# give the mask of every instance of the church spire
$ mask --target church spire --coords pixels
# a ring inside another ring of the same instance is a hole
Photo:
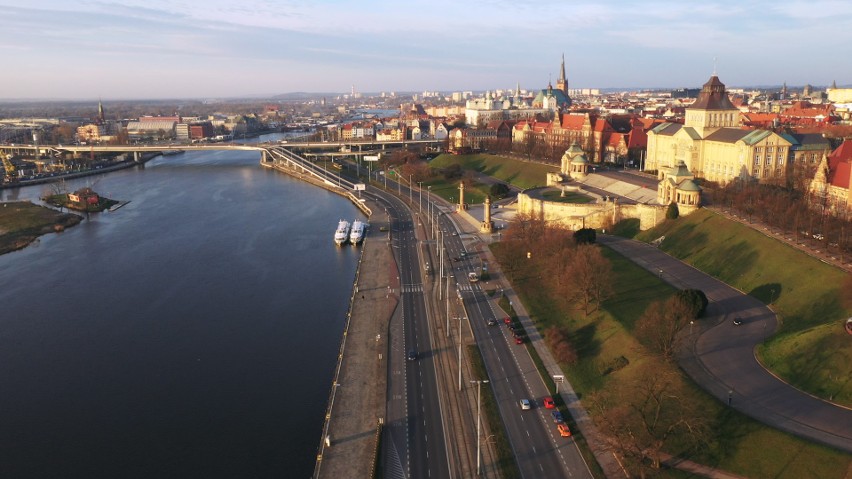
[[[105,121],[105,115],[103,106],[101,101],[99,98],[98,109],[98,119],[99,123],[103,124]]]
[[[559,79],[558,77],[556,88],[561,91],[567,95],[568,91],[568,84],[566,76],[565,67],[564,54],[563,52],[562,57]]]

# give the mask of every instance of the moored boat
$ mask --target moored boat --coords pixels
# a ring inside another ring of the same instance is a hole
[[[366,223],[356,220],[352,223],[351,232],[349,238],[350,242],[354,245],[358,244],[363,241],[365,230]]]
[[[350,232],[350,223],[345,220],[340,220],[334,236],[334,240],[337,245],[341,245],[347,242],[349,238]]]

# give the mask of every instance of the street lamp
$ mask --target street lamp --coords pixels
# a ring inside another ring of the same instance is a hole
[[[449,337],[449,328],[450,310],[449,291],[450,279],[455,277],[453,275],[447,276],[446,295],[446,336]]]
[[[418,182],[419,194],[419,211],[422,212],[422,182]]]
[[[463,317],[459,317],[458,342],[458,368],[459,372],[458,379],[459,391],[463,390],[462,389],[462,321]]]
[[[413,202],[413,193],[412,189],[413,183],[413,176],[411,173],[409,176],[409,200]]]
[[[469,382],[477,384],[477,477],[480,473],[481,463],[481,455],[480,451],[481,445],[480,436],[481,438],[480,429],[480,424],[481,420],[480,416],[481,404],[481,393],[480,391],[482,383],[489,383],[489,380],[472,380]]]

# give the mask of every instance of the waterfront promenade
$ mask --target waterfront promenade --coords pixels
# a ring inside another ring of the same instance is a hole
[[[387,387],[387,334],[389,321],[398,303],[398,297],[388,290],[399,291],[396,261],[385,239],[386,234],[379,231],[382,226],[389,226],[388,218],[381,208],[371,204],[371,209],[376,212],[370,219],[370,227],[363,245],[359,267],[352,294],[349,317],[342,338],[337,370],[332,381],[329,403],[314,474],[314,478],[373,477],[378,456],[380,425],[384,419]]]

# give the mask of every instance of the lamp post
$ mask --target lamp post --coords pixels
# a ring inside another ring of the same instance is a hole
[[[411,173],[409,176],[409,199],[413,204],[413,189],[412,191],[413,183],[413,176]]]
[[[422,212],[422,182],[418,182],[419,196],[419,211]]]
[[[458,380],[458,388],[460,392],[462,389],[462,321],[463,317],[459,317],[458,342],[458,373],[459,371]]]
[[[481,435],[480,430],[480,426],[481,418],[480,420],[481,400],[481,391],[480,391],[482,383],[489,383],[489,380],[472,380],[469,382],[477,384],[477,471],[476,473],[478,477],[480,475],[481,461],[481,443],[480,439]]]
[[[449,326],[450,310],[449,291],[450,279],[455,277],[451,275],[447,277],[446,294],[446,336],[449,337]]]
[[[434,231],[434,222],[432,216],[431,192],[431,185],[430,185],[428,186],[427,187],[427,209],[430,221],[431,222],[433,227],[433,231]],[[434,237],[434,233],[433,232],[433,237]]]

